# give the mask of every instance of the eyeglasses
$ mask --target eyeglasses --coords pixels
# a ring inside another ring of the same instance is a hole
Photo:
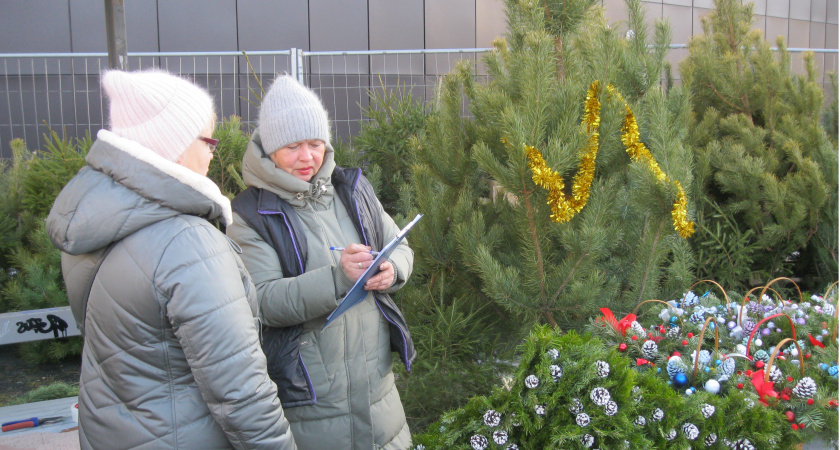
[[[212,154],[215,150],[219,143],[219,139],[214,139],[201,136],[199,136],[198,139],[207,143],[210,151]]]

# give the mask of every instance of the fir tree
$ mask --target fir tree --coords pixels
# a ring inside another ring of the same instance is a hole
[[[666,93],[659,84],[670,35],[667,25],[660,23],[651,32],[644,22],[639,1],[627,1],[633,35],[628,39],[607,25],[593,1],[507,1],[509,36],[494,43],[494,50],[485,60],[491,82],[479,84],[465,65],[443,79],[424,134],[417,141],[419,162],[414,170],[413,202],[426,216],[413,231],[413,238],[424,244],[416,250],[416,265],[435,291],[446,291],[450,298],[466,298],[508,320],[508,326],[529,328],[535,320],[564,328],[580,326],[599,305],[628,310],[642,300],[672,296],[690,282],[693,265],[691,248],[673,227],[672,205],[680,198],[676,180],[689,187],[692,183],[690,151],[684,146],[689,109],[687,93],[678,87]],[[558,173],[570,189],[548,192],[536,184],[528,149],[545,160],[547,170]],[[625,142],[629,110],[637,119],[642,142],[654,157],[647,162],[632,158]],[[559,195],[585,204],[563,224],[551,220],[557,213],[549,203]],[[600,101],[600,113],[590,114],[584,106]],[[600,87],[588,100],[587,89],[596,80]],[[472,117],[461,118],[462,99]],[[578,189],[585,184],[587,173],[591,176],[591,188]]]
[[[690,55],[681,67],[683,78],[691,91],[694,114],[691,137],[696,153],[698,184],[693,197],[706,199],[699,203],[700,232],[696,243],[701,274],[733,288],[740,284],[765,282],[771,278],[794,275],[803,277],[807,288],[821,287],[837,278],[837,135],[830,137],[821,123],[825,101],[821,86],[817,83],[813,54],[805,54],[806,75],[791,75],[790,56],[782,39],[777,42],[778,52],[773,52],[759,30],[751,28],[753,6],[736,0],[716,0],[716,10],[703,20],[704,34],[696,37],[689,44]],[[827,128],[836,130],[836,123]]]

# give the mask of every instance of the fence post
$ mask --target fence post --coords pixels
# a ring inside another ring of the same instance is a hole
[[[298,79],[298,70],[297,64],[298,60],[297,59],[297,48],[291,48],[289,56],[290,60],[290,74],[293,78]]]
[[[106,28],[108,53],[109,57],[109,68],[128,71],[127,48],[126,29],[123,0],[105,0]]]

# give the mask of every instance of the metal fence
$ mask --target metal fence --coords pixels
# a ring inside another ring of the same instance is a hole
[[[248,127],[256,124],[259,99],[279,72],[294,76],[321,96],[332,120],[334,135],[341,138],[350,137],[359,130],[364,109],[369,106],[371,92],[401,88],[409,90],[412,97],[424,102],[433,94],[438,78],[452,70],[460,60],[469,60],[481,74],[480,56],[490,48],[464,49],[373,51],[308,52],[297,49],[267,52],[129,53],[129,69],[134,70],[155,67],[186,77],[207,89],[215,99],[217,110],[223,117],[237,114]],[[107,100],[100,88],[100,74],[108,68],[107,53],[0,54],[0,157],[10,157],[10,140],[23,138],[30,149],[41,148],[45,143],[45,134],[52,130],[69,137],[95,136],[96,131],[107,126]]]
[[[187,77],[206,88],[215,98],[217,110],[223,117],[237,114],[248,127],[256,124],[259,97],[279,72],[294,76],[321,96],[333,122],[334,136],[345,139],[357,133],[373,92],[404,87],[416,99],[425,102],[433,97],[439,76],[450,72],[460,60],[470,61],[479,77],[485,74],[480,56],[491,49],[485,48],[466,49],[310,52],[297,49],[281,51],[176,53],[128,53],[130,70],[157,67]],[[100,74],[108,67],[107,53],[63,53],[59,54],[0,54],[0,158],[10,158],[10,140],[23,138],[30,149],[43,148],[45,135],[50,129],[68,137],[94,136],[97,130],[107,127],[106,102],[99,85]],[[832,69],[836,71],[837,50],[789,48],[790,53],[799,53],[809,50],[819,53],[833,53]],[[685,45],[675,44],[670,47],[684,53]]]

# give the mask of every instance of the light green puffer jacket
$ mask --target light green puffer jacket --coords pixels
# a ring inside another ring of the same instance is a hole
[[[378,310],[371,294],[322,331],[327,315],[334,310],[352,284],[339,265],[340,253],[328,250],[330,246],[344,246],[361,241],[343,204],[333,193],[330,177],[335,166],[332,147],[328,147],[320,170],[310,182],[305,182],[277,168],[261,149],[258,132],[254,134],[243,159],[243,174],[246,185],[269,190],[282,198],[294,207],[307,234],[308,250],[306,272],[298,277],[284,279],[279,259],[274,249],[267,243],[235,213],[232,225],[227,228],[227,234],[243,248],[242,258],[257,288],[263,324],[280,327],[302,324],[301,356],[314,387],[316,398],[314,405],[292,407],[285,410],[297,443],[303,449],[402,449],[410,447],[410,434],[393,376],[388,324]],[[387,292],[394,292],[404,285],[412,270],[413,252],[404,241],[390,256],[396,275],[396,282]],[[386,242],[399,233],[399,228],[379,205]],[[311,189],[320,178],[327,189]]]
[[[87,156],[88,164],[61,191],[46,222],[52,242],[62,251],[62,269],[72,311],[85,336],[79,393],[79,433],[81,448],[111,449],[132,448],[181,448],[185,449],[236,448],[292,449],[296,447],[278,400],[276,386],[268,377],[255,320],[258,306],[254,288],[237,254],[238,247],[202,217],[231,221],[230,204],[211,180],[166,160],[140,144],[102,130]]]

